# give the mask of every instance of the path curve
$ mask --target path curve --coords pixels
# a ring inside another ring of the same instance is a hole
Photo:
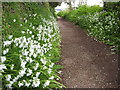
[[[58,24],[60,28],[62,39],[62,46],[61,44],[62,50],[62,58],[60,62],[60,64],[64,66],[64,69],[62,69],[62,75],[61,73],[62,81],[59,82],[61,82],[69,88],[114,88],[118,87],[117,78],[118,65],[117,61],[118,59],[118,55],[116,54],[111,54],[111,52],[109,46],[95,40],[86,34],[88,33],[84,31],[86,30],[79,29],[81,28],[77,26],[72,23],[65,20],[61,18],[58,19]]]

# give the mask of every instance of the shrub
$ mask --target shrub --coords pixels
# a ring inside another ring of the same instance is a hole
[[[43,3],[22,3],[16,2],[18,3],[3,3],[3,42],[2,47],[3,53],[1,57],[1,61],[0,66],[2,74],[3,88],[8,88],[8,89],[12,88],[17,89],[32,89],[34,88],[39,90],[43,88],[60,88],[64,86],[55,80],[60,78],[58,75],[58,69],[62,68],[62,66],[58,65],[56,65],[56,62],[58,62],[60,57],[60,47],[59,49],[60,43],[60,38],[59,29],[57,25],[56,21],[52,14],[41,4]]]
[[[116,49],[114,50],[120,51],[120,50],[117,50],[118,49],[120,48],[120,44],[119,46],[120,40],[120,30],[119,32],[120,26],[119,28],[120,24],[119,17],[118,18],[119,14],[119,11],[112,10],[114,11],[110,12],[112,11],[106,11],[102,10],[103,8],[98,6],[94,6],[90,7],[85,5],[83,6],[78,7],[78,9],[67,12],[66,16],[64,16],[64,18],[70,21],[74,22],[80,26],[81,27],[87,29],[87,30],[91,36],[95,37],[95,38],[104,42],[107,44],[108,44],[115,47],[114,49]]]
[[[58,16],[65,17],[68,13],[70,11],[61,11],[57,13]]]
[[[69,11],[62,11],[58,13],[58,15],[70,21],[72,21],[76,23],[76,24],[79,23],[78,20],[79,17],[83,15],[86,15],[90,13],[92,14],[96,12],[100,12],[102,9],[103,8],[96,5],[94,6],[89,7],[91,6],[84,5],[83,6],[79,6],[77,9]]]
[[[93,36],[99,40],[100,40],[106,43],[107,44],[117,47],[119,47],[120,39],[119,41],[120,36],[119,25],[118,26],[119,18],[115,17],[117,16],[117,13],[115,12],[102,12],[100,13],[95,13],[94,15],[90,15],[86,16],[86,18],[89,23],[86,25],[88,25],[87,29],[89,33],[89,34]]]

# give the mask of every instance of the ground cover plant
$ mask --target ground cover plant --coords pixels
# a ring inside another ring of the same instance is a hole
[[[99,40],[105,42],[107,44],[112,46],[112,50],[118,51],[119,53],[120,49],[119,50],[120,46],[120,32],[119,27],[120,23],[119,19],[118,15],[119,17],[119,11],[111,10],[113,11],[106,11],[101,7],[97,6],[93,6],[91,7],[84,5],[86,6],[81,6],[74,10],[70,11],[63,11],[58,13],[59,16],[61,16],[66,19],[73,22],[81,27],[86,29],[91,36],[95,37],[96,40]]]
[[[23,90],[24,89],[37,89],[39,90],[43,88],[60,88],[64,87],[63,85],[56,81],[60,79],[58,75],[58,69],[62,68],[62,66],[58,65],[56,65],[56,62],[58,62],[60,58],[60,47],[59,49],[60,43],[60,35],[58,26],[55,19],[50,11],[44,7],[43,3],[21,3],[17,2],[15,3],[11,2],[13,3],[3,3],[3,21],[2,42],[2,53],[0,65],[0,70],[2,74],[2,79],[3,87],[4,89],[8,88],[19,89]]]

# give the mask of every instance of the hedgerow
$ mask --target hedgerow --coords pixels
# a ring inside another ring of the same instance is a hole
[[[58,69],[63,68],[62,66],[56,64],[56,62],[58,62],[60,58],[60,47],[59,49],[60,43],[60,35],[58,26],[55,19],[50,11],[44,7],[42,3],[33,3],[28,2],[24,3],[15,2],[9,3],[5,2],[7,3],[2,3],[3,7],[3,29],[2,33],[3,37],[2,42],[3,42],[2,47],[3,52],[1,58],[0,66],[0,70],[2,74],[2,84],[4,89],[8,88],[19,89],[23,90],[24,89],[37,89],[39,90],[43,88],[60,88],[64,87],[63,85],[56,81],[61,78],[58,75]]]
[[[92,13],[99,12],[102,10],[102,7],[96,6],[96,5],[91,7],[86,5],[82,5],[84,6],[79,6],[77,9],[69,11],[70,10],[64,11],[62,11],[58,13],[58,16],[64,17],[66,19],[70,21],[77,22],[75,23],[79,22],[78,19],[79,16],[86,15],[89,13],[94,14]]]
[[[87,30],[89,34],[90,35],[94,37],[95,37],[96,40],[99,40],[105,42],[105,43],[110,45],[115,49],[111,49],[113,50],[120,51],[119,49],[120,47],[120,32],[119,28],[120,24],[119,17],[118,18],[119,11],[115,11],[109,12],[111,11],[106,11],[102,10],[103,8],[96,6],[98,7],[94,6],[90,7],[86,6],[80,6],[79,8],[68,12],[67,10],[65,14],[65,11],[64,12],[61,16],[68,20],[73,22],[83,28]],[[60,13],[62,13],[61,11]]]

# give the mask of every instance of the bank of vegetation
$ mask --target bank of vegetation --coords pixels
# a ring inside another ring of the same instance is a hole
[[[120,50],[120,22],[119,18],[120,14],[120,2],[106,2],[105,4],[104,2],[104,7],[94,6],[85,6],[87,5],[80,6],[76,9],[72,10],[62,11],[58,13],[58,16],[60,16],[68,20],[73,22],[78,25],[82,28],[86,29],[88,31],[89,35],[94,37],[95,39],[103,42],[109,45],[111,45],[112,49],[111,50],[119,52]]]

